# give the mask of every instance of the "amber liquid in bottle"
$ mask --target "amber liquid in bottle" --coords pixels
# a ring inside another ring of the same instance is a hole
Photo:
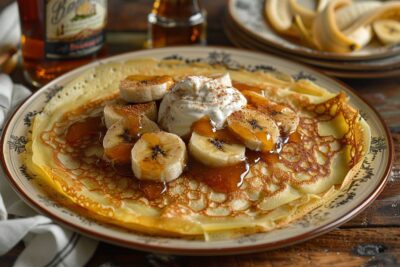
[[[43,85],[55,78],[68,71],[90,62],[99,57],[105,56],[106,52],[105,46],[89,54],[82,56],[58,58],[47,58],[46,53],[46,4],[49,0],[18,0],[21,25],[22,38],[21,39],[24,74],[28,81],[37,86]]]
[[[205,44],[206,40],[206,19],[205,11],[201,9],[198,0],[155,0],[152,10],[148,17],[149,27],[149,47],[160,47],[178,45],[201,44]]]

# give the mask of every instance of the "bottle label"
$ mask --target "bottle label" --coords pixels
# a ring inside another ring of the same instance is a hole
[[[45,54],[47,59],[77,58],[95,53],[101,48],[104,42],[104,28],[106,24],[107,16],[107,0],[45,0],[46,26],[46,33]]]

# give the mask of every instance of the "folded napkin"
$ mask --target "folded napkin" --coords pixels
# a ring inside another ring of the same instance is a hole
[[[13,191],[6,181],[4,172],[0,169],[0,256],[5,254],[20,241],[23,240],[26,247],[23,252],[19,255],[14,264],[15,267],[42,266],[83,266],[91,257],[95,251],[98,242],[80,235],[54,224],[49,218],[39,215],[27,205],[23,203]],[[30,91],[21,85],[14,85],[9,77],[4,74],[0,74],[0,126],[2,126],[6,117],[13,109],[17,105],[25,98],[30,95]],[[12,215],[13,219],[8,219],[8,215]]]
[[[61,227],[45,216],[38,215],[35,211],[21,201],[6,181],[5,174],[0,167],[0,266],[2,266],[1,261],[1,256],[5,254],[22,240],[26,246],[23,252],[19,255],[14,263],[14,267],[47,266],[45,267],[68,266],[77,267],[84,266],[89,260],[95,252],[98,242]],[[20,102],[30,95],[30,91],[21,85],[13,84],[9,76],[0,73],[0,130],[8,116]],[[2,49],[6,47],[15,46],[19,39],[20,34],[17,3],[14,3],[4,9],[0,14],[0,54]]]

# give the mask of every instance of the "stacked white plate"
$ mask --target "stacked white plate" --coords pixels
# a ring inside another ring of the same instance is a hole
[[[264,0],[230,0],[228,6],[225,18],[225,31],[228,37],[236,46],[253,50],[257,50],[266,52],[276,54],[282,57],[298,61],[316,67],[326,74],[342,78],[380,78],[400,76],[400,45],[394,46],[382,46],[376,41],[371,42],[368,46],[359,51],[343,54],[320,51],[304,46],[298,42],[279,35],[271,28],[266,21],[263,13],[264,7]],[[301,0],[300,3],[308,6],[312,6],[315,0]]]

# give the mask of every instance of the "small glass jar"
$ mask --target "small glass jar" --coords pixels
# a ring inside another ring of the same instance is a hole
[[[198,0],[155,0],[153,6],[151,13],[148,16],[148,48],[180,45],[199,44],[203,45],[206,44],[206,12],[201,8]]]

